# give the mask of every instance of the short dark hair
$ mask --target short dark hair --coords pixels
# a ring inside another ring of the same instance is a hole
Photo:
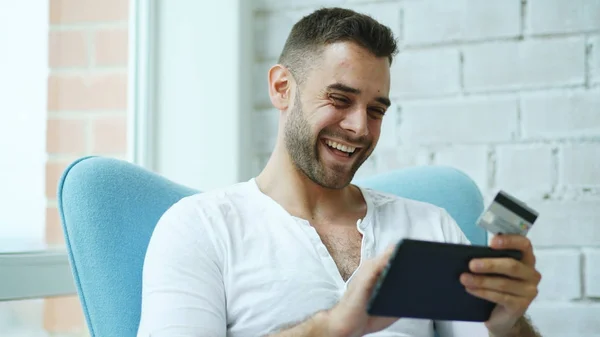
[[[321,53],[323,48],[330,44],[341,42],[353,42],[366,49],[377,57],[387,57],[391,63],[397,51],[397,44],[391,29],[367,15],[348,9],[336,7],[332,8],[321,8],[304,17],[294,25],[286,41],[278,62],[287,67],[296,76],[298,81],[303,81],[303,73],[307,71]]]

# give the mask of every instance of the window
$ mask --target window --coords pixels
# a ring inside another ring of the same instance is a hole
[[[66,166],[79,157],[94,154],[126,159],[128,154],[127,130],[128,40],[128,2],[119,0],[99,1],[33,1],[1,2],[0,39],[4,51],[0,54],[0,81],[2,122],[0,122],[0,187],[0,242],[9,242],[12,246],[0,245],[1,250],[25,249],[45,243],[56,245],[64,244],[64,240],[56,206],[56,189],[59,178]],[[78,299],[74,295],[60,298],[24,300],[0,303],[0,332],[1,336],[44,335],[42,331],[54,334],[85,332],[85,326]]]

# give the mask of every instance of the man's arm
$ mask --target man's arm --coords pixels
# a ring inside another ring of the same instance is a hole
[[[373,259],[363,261],[339,302],[331,309],[319,312],[300,324],[269,336],[272,337],[310,337],[317,336],[340,337],[359,337],[382,330],[394,323],[399,318],[368,316],[366,307],[379,276],[387,264],[393,251],[394,245],[391,245],[384,253]]]
[[[198,210],[188,198],[171,207],[161,218],[156,226],[149,244],[144,262],[142,288],[142,303],[138,337],[154,336],[160,332],[162,336],[206,336],[215,337],[226,336],[226,305],[225,292],[221,273],[222,255],[213,242],[210,234],[213,227],[209,221],[215,221],[204,215],[205,210]]]
[[[535,328],[529,319],[525,316],[522,316],[516,323],[513,328],[506,337],[542,337],[539,333]],[[494,336],[490,334],[490,337],[496,337]]]

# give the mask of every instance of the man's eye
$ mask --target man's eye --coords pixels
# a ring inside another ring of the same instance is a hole
[[[385,115],[386,111],[385,109],[377,108],[370,108],[369,110],[374,113],[378,114],[382,116]]]
[[[331,95],[329,96],[334,102],[335,103],[341,105],[348,105],[350,104],[350,100],[348,98],[340,96],[335,96]]]
[[[385,109],[377,108],[370,108],[369,111],[369,115],[374,119],[383,119],[384,116],[386,111]]]

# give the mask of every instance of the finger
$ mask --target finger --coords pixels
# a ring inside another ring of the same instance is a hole
[[[378,269],[383,269],[388,263],[391,257],[395,250],[396,246],[395,244],[390,244],[386,249],[381,255],[378,259]]]
[[[498,235],[493,238],[491,243],[491,247],[497,249],[515,249],[519,250],[523,253],[523,257],[521,261],[527,265],[531,266],[535,266],[536,260],[533,252],[533,248],[530,240],[526,237],[521,235],[511,234],[505,234],[503,235]]]
[[[539,272],[534,268],[525,264],[520,261],[510,258],[482,258],[480,259],[474,259],[470,261],[469,268],[473,273],[482,274],[494,274],[503,275],[512,278],[535,283],[539,283],[541,276]]]
[[[363,299],[361,300],[366,301],[370,297],[383,271],[389,263],[390,258],[394,251],[396,246],[397,245],[393,244],[386,248],[386,249],[381,255],[370,261],[364,274],[365,279],[360,283],[364,285]]]
[[[370,260],[364,261],[362,265],[359,268],[359,270],[351,282],[357,282],[361,284],[365,284],[367,290],[374,286],[377,280],[387,265],[391,256],[394,251],[395,245],[390,245],[383,253],[376,257]]]
[[[486,289],[476,289],[466,288],[466,291],[474,296],[487,300],[507,308],[509,311],[516,312],[520,313],[525,311],[531,301],[528,298],[520,297],[504,293]]]
[[[467,288],[472,289],[477,289],[488,290],[497,292],[521,297],[532,298],[536,297],[538,291],[536,285],[529,283],[504,277],[496,276],[489,276],[475,275],[467,273],[463,273],[460,278],[461,283]]]
[[[388,264],[391,257],[395,249],[395,245],[391,245],[386,248],[386,249],[381,255],[374,260],[374,266],[373,264],[374,270],[373,275],[372,275],[374,279],[377,279],[381,274]]]

